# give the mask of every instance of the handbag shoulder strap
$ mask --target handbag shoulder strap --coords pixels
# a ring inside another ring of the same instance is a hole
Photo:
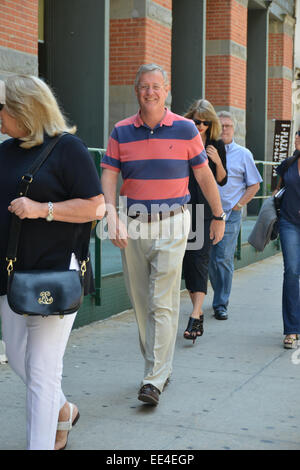
[[[284,175],[294,162],[297,161],[300,156],[300,151],[296,150],[296,151],[292,157],[288,160],[284,168],[283,167],[283,172],[281,178],[281,184],[280,188],[282,188],[284,185]]]
[[[68,134],[65,132],[51,139],[49,143],[45,148],[38,156],[34,162],[28,170],[22,177],[18,190],[17,197],[22,197],[27,195],[30,186],[36,174],[46,160],[50,154],[54,147],[63,135]],[[8,263],[7,269],[9,273],[13,268],[13,264],[17,259],[17,253],[22,222],[20,218],[14,214],[12,214],[9,236],[6,260]]]
[[[46,147],[38,156],[26,173],[23,176],[20,185],[20,189],[23,194],[19,193],[19,197],[27,194],[29,186],[33,180],[35,175],[44,163],[48,157],[55,146],[64,134],[68,134],[65,132],[61,134],[52,138],[48,145]],[[22,190],[24,187],[24,193]]]
[[[297,161],[300,156],[300,152],[298,151],[297,150],[294,154],[289,160],[285,166],[285,168],[283,170],[283,174],[288,170],[295,161]]]

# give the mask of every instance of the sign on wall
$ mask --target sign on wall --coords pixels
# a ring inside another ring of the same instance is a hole
[[[289,156],[290,133],[291,129],[291,121],[286,120],[284,121],[276,120],[275,123],[274,135],[273,150],[273,162],[280,164],[283,160]],[[276,166],[273,166],[271,188],[272,190],[276,188],[277,182],[277,174],[275,170]]]

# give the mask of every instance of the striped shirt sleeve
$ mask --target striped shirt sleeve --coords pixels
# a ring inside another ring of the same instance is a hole
[[[119,145],[117,132],[115,127],[109,138],[106,153],[103,158],[101,163],[101,167],[109,169],[118,172],[120,172],[120,160]]]
[[[196,168],[202,168],[200,167],[205,166],[208,164],[208,160],[206,152],[201,138],[199,133],[198,131],[194,138],[190,141],[189,146],[189,163],[191,167]]]

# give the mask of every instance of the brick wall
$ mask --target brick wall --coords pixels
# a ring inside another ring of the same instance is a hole
[[[237,50],[245,48],[247,44],[247,8],[242,5],[235,0],[207,0],[207,14],[206,37],[208,50],[219,50],[219,53],[208,53],[206,59],[206,98],[213,103],[214,106],[225,106],[238,108],[244,110],[246,106],[246,61],[244,57],[230,54],[231,44],[235,44]]]
[[[171,67],[171,33],[170,29],[148,18],[130,18],[126,19],[115,19],[110,21],[110,85],[132,85],[138,67],[143,63],[155,62],[164,67],[169,74]]]
[[[145,59],[145,63],[153,62],[158,64],[162,66],[167,72],[171,80],[171,29],[160,24],[150,19],[147,19],[146,24],[147,24],[146,31],[146,42]]]
[[[269,66],[284,66],[289,67],[291,70],[293,66],[293,38],[286,34],[282,33],[269,33]]]
[[[110,21],[110,85],[127,85],[132,84],[132,79],[139,65],[143,59],[145,48],[145,30],[146,18],[128,18],[124,19],[114,19]]]
[[[110,103],[109,130],[111,130],[115,122],[137,112],[137,103],[133,87],[136,72],[141,64],[154,62],[164,67],[171,80],[171,34],[172,12],[172,0],[141,0],[133,5],[136,7],[132,9],[132,3],[125,1],[111,0],[110,37]]]
[[[248,10],[245,2],[241,2],[237,0],[207,0],[206,23],[206,66],[205,89],[205,96],[213,105],[217,111],[225,109],[231,112],[235,118],[238,124],[235,132],[235,137],[238,143],[244,145],[245,139],[246,117],[246,89],[247,67],[247,32]]]
[[[293,38],[284,32],[269,33],[269,64],[270,76],[268,86],[268,119],[288,120],[292,119],[292,80],[288,78],[289,71],[292,78],[293,60]]]
[[[13,49],[22,52],[33,54],[37,55],[38,39],[38,0],[1,0],[0,5],[0,46]]]
[[[158,23],[149,18],[128,18],[124,19],[112,19],[110,23],[110,85],[132,85],[138,67],[143,63],[155,62],[164,67],[169,74],[171,70],[171,29]]]
[[[222,56],[206,57],[206,98],[215,106],[219,107],[232,106],[244,110],[246,106],[246,85],[244,77],[246,76],[246,62],[233,56],[227,56]]]
[[[155,3],[156,3],[170,10],[172,10],[172,0],[153,0],[154,2]]]
[[[235,0],[207,0],[207,26],[206,30],[207,32],[206,39],[208,40],[229,39],[235,41],[240,44],[246,45],[247,41],[247,28],[245,28],[245,23],[247,26],[247,8],[243,6]]]

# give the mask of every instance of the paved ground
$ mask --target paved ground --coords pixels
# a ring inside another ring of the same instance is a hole
[[[64,390],[68,398],[79,406],[81,418],[70,435],[68,450],[103,450],[177,450],[227,449],[242,450],[279,450],[300,449],[300,350],[289,351],[282,348],[281,292],[282,274],[282,260],[280,254],[235,272],[230,308],[230,318],[226,321],[217,321],[212,316],[210,291],[205,304],[205,335],[193,345],[181,337],[190,313],[190,302],[186,292],[182,294],[181,311],[172,381],[162,395],[159,406],[155,408],[144,405],[137,400],[137,391],[143,371],[143,363],[139,350],[136,324],[131,310],[102,322],[95,323],[72,332],[65,358],[64,379]],[[24,407],[25,393],[23,385],[7,365],[0,365],[1,430],[0,435],[0,449],[25,449],[25,414]]]

